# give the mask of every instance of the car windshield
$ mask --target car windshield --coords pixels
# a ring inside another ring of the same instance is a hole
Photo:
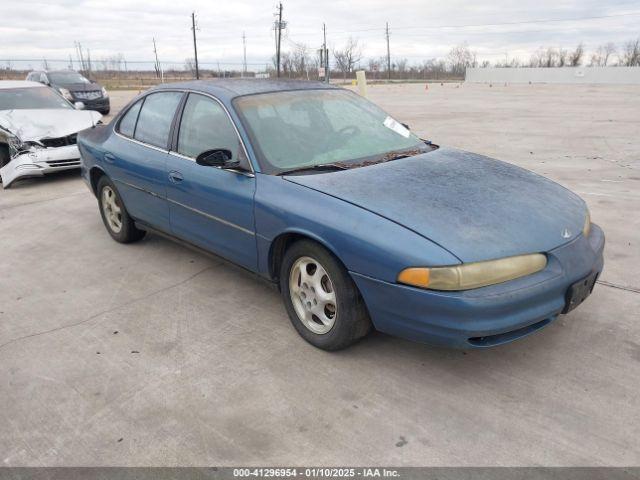
[[[24,88],[0,89],[0,110],[23,109],[74,109],[68,102],[49,87],[29,87]]]
[[[389,152],[414,151],[425,148],[424,142],[378,107],[357,94],[346,90],[326,89],[277,92],[239,97],[233,102],[248,132],[264,173],[275,174],[322,165],[338,163],[345,167],[390,160]]]
[[[91,82],[79,73],[72,71],[66,72],[49,72],[48,75],[50,82],[54,84],[74,84],[82,83],[87,84]]]

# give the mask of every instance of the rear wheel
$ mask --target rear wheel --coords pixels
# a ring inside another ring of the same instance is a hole
[[[315,242],[304,240],[295,243],[285,253],[280,272],[280,284],[284,302],[292,323],[300,335],[313,345],[324,350],[337,350],[349,346],[367,334],[372,326],[363,300],[355,284],[342,264],[329,252]]]
[[[114,185],[106,176],[102,176],[97,185],[98,201],[103,222],[107,230],[113,239],[121,243],[129,243],[137,241],[143,238],[146,232],[137,228],[126,210],[119,194]]]

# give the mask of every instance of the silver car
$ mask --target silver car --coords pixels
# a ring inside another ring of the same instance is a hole
[[[72,104],[51,88],[36,82],[26,81],[0,81],[0,176],[3,188],[7,188],[17,179],[26,177],[41,176],[47,173],[80,167],[80,156],[76,143],[77,132],[96,125],[100,122],[101,114],[94,111],[84,111],[82,103]]]

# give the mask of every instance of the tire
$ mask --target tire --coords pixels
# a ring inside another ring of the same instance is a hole
[[[101,114],[106,116],[107,115],[110,113],[110,108],[106,108],[108,109],[104,109],[100,111]]]
[[[330,351],[346,348],[356,342],[370,331],[371,324],[365,304],[355,284],[342,264],[327,250],[313,241],[302,240],[295,243],[285,252],[280,271],[280,288],[287,312],[293,325],[301,336],[308,342],[318,348]]]
[[[121,198],[115,186],[107,176],[102,176],[99,181],[97,187],[97,194],[100,213],[105,227],[112,238],[119,243],[131,243],[139,240],[144,237],[146,232],[137,228],[125,208]]]

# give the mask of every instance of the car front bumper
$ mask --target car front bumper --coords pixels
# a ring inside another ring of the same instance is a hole
[[[548,263],[545,269],[534,274],[504,283],[476,289],[458,292],[431,291],[382,281],[355,273],[351,274],[364,299],[376,329],[389,334],[415,341],[458,348],[474,348],[495,346],[521,338],[551,323],[564,309],[567,302],[566,296],[569,286],[595,272],[598,276],[603,268],[604,233],[597,225],[593,224],[588,238],[581,235],[567,244],[548,252]]]
[[[20,178],[39,176],[49,173],[76,168],[80,168],[80,155],[76,144],[60,147],[36,149],[32,151],[19,155],[11,159],[9,163],[0,169],[0,175],[2,179],[3,188],[7,188],[16,180]]]

